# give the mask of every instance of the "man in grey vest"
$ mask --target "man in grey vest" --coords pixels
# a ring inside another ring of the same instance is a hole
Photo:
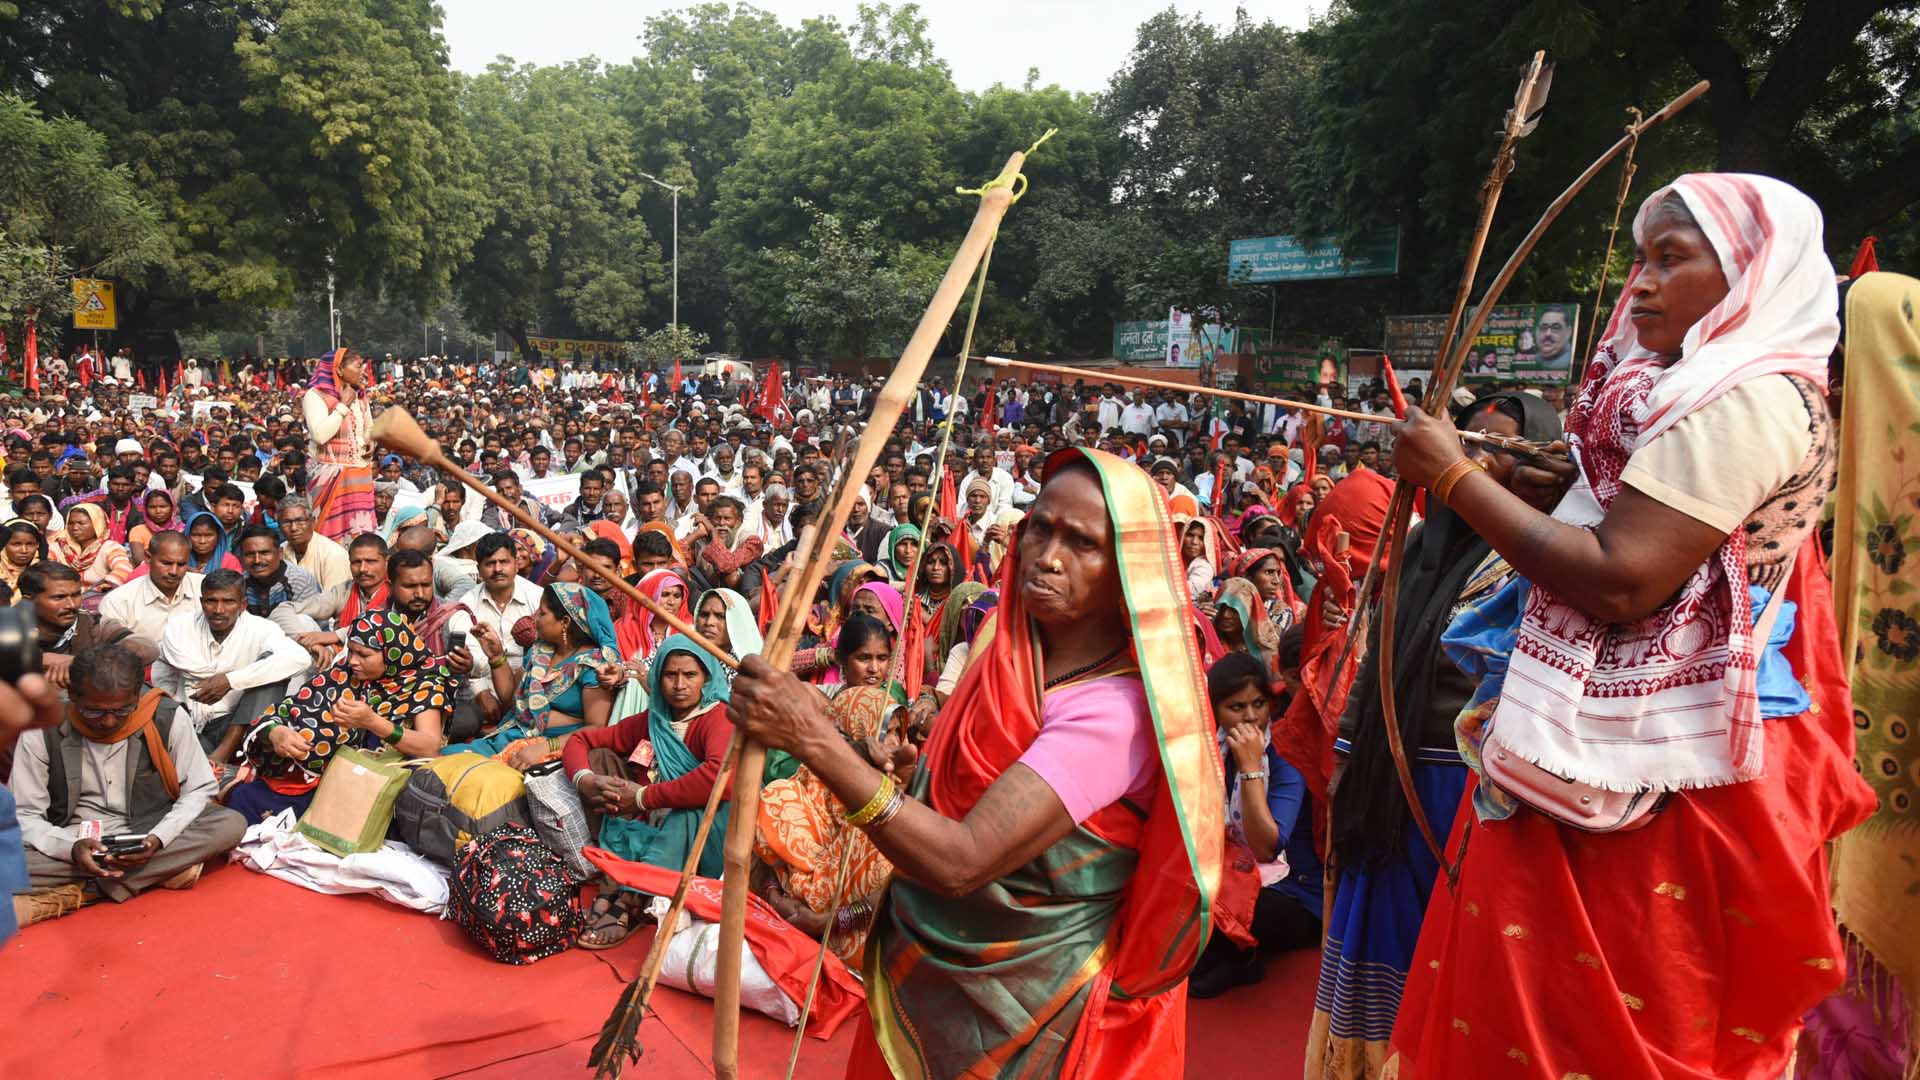
[[[18,745],[9,784],[16,801],[33,893],[14,902],[22,926],[70,911],[101,896],[122,903],[152,885],[187,889],[198,879],[202,862],[223,855],[241,840],[246,824],[239,814],[214,804],[215,778],[192,724],[160,690],[142,691],[142,661],[122,644],[90,647],[73,659],[71,702],[60,726],[26,736]],[[109,839],[118,839],[131,847],[109,850]]]

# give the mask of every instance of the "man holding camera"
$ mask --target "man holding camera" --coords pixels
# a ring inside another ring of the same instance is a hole
[[[177,716],[175,704],[157,689],[141,694],[143,661],[123,646],[103,645],[82,652],[72,661],[73,693],[63,723],[20,741],[8,785],[17,802],[32,891],[14,900],[15,913],[22,926],[67,913],[101,895],[120,903],[154,885],[184,889],[197,881],[202,863],[236,846],[246,827],[240,816],[213,803],[216,781],[191,723]]]

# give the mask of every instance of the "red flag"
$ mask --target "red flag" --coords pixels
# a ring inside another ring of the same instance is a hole
[[[38,396],[40,392],[40,383],[38,367],[37,342],[37,313],[28,315],[25,324],[23,353],[26,385],[30,393]]]
[[[288,385],[283,367],[275,367],[275,386],[277,390],[284,391],[288,389]]]
[[[1880,269],[1876,250],[1877,238],[1869,235],[1861,243],[1851,264],[1848,275],[1852,279],[1867,273],[1876,272]]]
[[[682,385],[683,379],[681,363],[677,356],[674,361],[674,365],[670,381],[670,388],[671,392],[677,395],[680,391]]]
[[[642,410],[650,410],[652,404],[650,392],[651,379],[642,380],[640,386]]]
[[[993,434],[996,429],[996,389],[993,384],[989,382],[982,410],[982,425],[989,434]]]
[[[782,418],[791,419],[787,409],[783,370],[778,360],[771,362],[764,388],[754,411],[772,424],[779,424],[783,422]]]
[[[92,356],[83,350],[75,364],[75,373],[81,386],[84,387],[89,386],[92,380]]]
[[[1223,459],[1216,464],[1211,495],[1211,515],[1217,518],[1222,517],[1226,511],[1225,506],[1225,491],[1227,480],[1227,462]]]
[[[936,502],[936,509],[939,516],[948,521],[959,521],[958,499],[951,470],[943,466]]]
[[[1402,420],[1406,418],[1407,403],[1389,356],[1383,352],[1382,357],[1383,376],[1397,417]]]
[[[136,369],[136,382],[138,386],[143,392],[148,389],[148,383],[145,370],[141,367]]]
[[[157,373],[158,385],[158,396],[163,399],[167,397],[169,393],[169,387],[166,370],[163,366]]]
[[[777,613],[778,598],[768,571],[763,567],[761,571],[762,585],[760,593],[757,616],[760,627],[764,632],[769,626]]]

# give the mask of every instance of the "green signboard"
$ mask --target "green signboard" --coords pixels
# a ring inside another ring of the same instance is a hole
[[[1283,334],[1275,338],[1260,330],[1242,330],[1243,354],[1251,356],[1250,380],[1269,390],[1307,386],[1317,387],[1329,383],[1343,387],[1347,384],[1347,348],[1338,339],[1306,334]]]
[[[1579,304],[1531,304],[1495,306],[1469,351],[1461,378],[1468,384],[1517,383],[1547,386],[1567,384],[1576,350]],[[1384,347],[1399,371],[1430,370],[1438,352],[1448,316],[1442,314],[1387,317]]]
[[[1117,322],[1114,326],[1112,356],[1118,360],[1130,362],[1160,362],[1164,360],[1168,349],[1169,328],[1166,319],[1145,321]]]
[[[1335,243],[1307,244],[1289,235],[1232,240],[1229,254],[1229,279],[1236,283],[1255,284],[1390,275],[1398,273],[1399,251],[1399,229],[1393,227],[1364,234],[1352,245],[1344,247]]]

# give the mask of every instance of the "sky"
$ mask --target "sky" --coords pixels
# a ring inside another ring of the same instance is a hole
[[[1056,83],[1072,91],[1101,91],[1131,52],[1138,24],[1170,5],[1220,26],[1231,24],[1236,8],[1244,7],[1255,21],[1271,20],[1294,29],[1304,28],[1311,15],[1325,10],[1328,0],[919,0],[939,57],[948,64],[960,89],[977,92],[998,83],[1022,86],[1030,67],[1039,69],[1041,85]],[[478,73],[502,53],[522,62],[552,64],[594,55],[607,62],[626,62],[640,50],[639,39],[648,16],[689,6],[692,0],[663,4],[650,0],[443,0],[444,30],[455,69]],[[771,12],[790,26],[817,15],[833,15],[846,25],[855,19],[857,0],[754,0],[753,6]]]

